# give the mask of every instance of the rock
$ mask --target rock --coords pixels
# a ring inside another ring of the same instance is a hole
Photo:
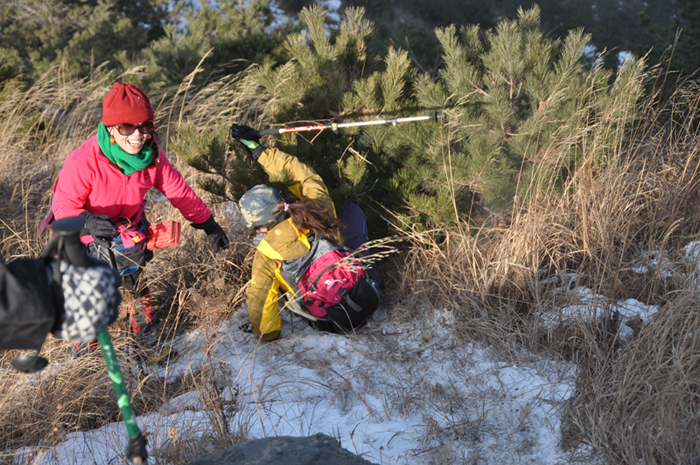
[[[310,437],[293,437],[287,436],[266,438],[252,441],[199,457],[192,461],[187,465],[373,465],[372,463],[342,448],[336,439],[320,433]]]

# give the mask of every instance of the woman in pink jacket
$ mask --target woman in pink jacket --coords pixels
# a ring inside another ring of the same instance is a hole
[[[90,255],[108,261],[122,276],[124,285],[128,290],[137,292],[144,307],[143,315],[131,313],[134,333],[147,333],[153,326],[153,316],[149,290],[142,282],[139,286],[139,277],[148,255],[144,233],[148,223],[144,215],[146,193],[152,188],[159,190],[195,228],[204,230],[215,252],[228,247],[228,238],[213,216],[211,211],[172,165],[158,145],[154,124],[154,113],[148,98],[138,87],[130,84],[115,83],[103,103],[103,116],[96,135],[89,139],[67,157],[54,188],[52,211],[54,219],[80,215],[86,217],[86,225],[80,236]]]

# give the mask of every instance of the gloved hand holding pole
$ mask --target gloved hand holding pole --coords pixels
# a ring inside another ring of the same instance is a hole
[[[244,147],[247,154],[254,161],[256,161],[265,149],[266,147],[260,144],[261,132],[255,130],[251,127],[239,124],[233,124],[229,130],[231,137],[239,141]]]
[[[140,431],[136,422],[135,417],[111,340],[106,328],[100,331],[98,338],[107,366],[108,374],[112,382],[117,398],[117,402],[122,414],[130,440],[125,452],[127,457],[132,463],[139,465],[147,463],[146,441]],[[56,221],[51,225],[57,235],[42,253],[43,258],[53,257],[55,255],[74,266],[88,266],[92,264],[87,254],[85,246],[80,242],[79,233],[85,223],[85,219],[81,217],[71,217]],[[60,273],[60,268],[57,264],[54,273]]]

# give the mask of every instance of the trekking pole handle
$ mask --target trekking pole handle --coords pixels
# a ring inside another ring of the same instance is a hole
[[[86,248],[79,239],[79,232],[85,224],[85,218],[77,216],[54,221],[51,226],[53,230],[57,235],[62,246],[59,245],[59,252],[62,258],[70,264],[77,266],[85,267],[90,265],[90,261],[88,257]]]

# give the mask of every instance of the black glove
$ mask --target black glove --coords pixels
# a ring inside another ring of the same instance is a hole
[[[256,161],[266,148],[266,147],[260,144],[260,139],[261,135],[260,132],[248,126],[243,125],[233,124],[230,128],[230,136],[243,144],[247,153],[253,161]]]
[[[111,239],[119,234],[117,225],[109,216],[101,214],[97,214],[87,211],[80,214],[85,217],[86,223],[81,231],[81,235],[89,234],[97,238]]]
[[[207,235],[214,252],[217,253],[222,249],[227,249],[229,246],[229,241],[227,235],[218,223],[214,220],[213,213],[205,223],[192,224],[192,227],[204,230]]]

